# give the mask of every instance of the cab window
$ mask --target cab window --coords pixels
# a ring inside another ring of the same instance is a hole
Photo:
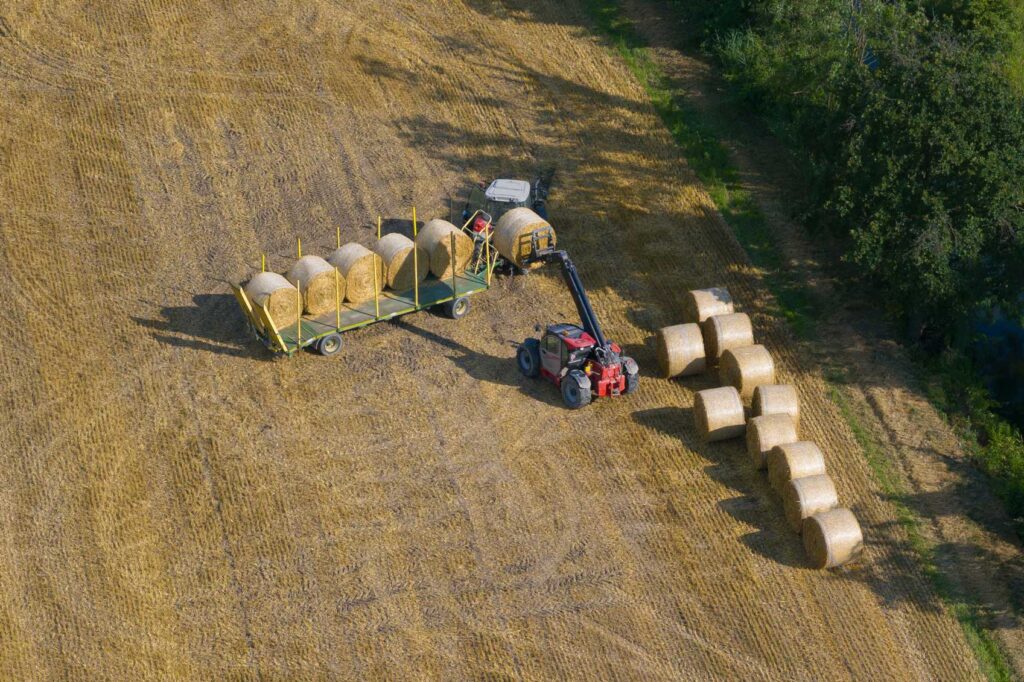
[[[560,353],[560,349],[564,349],[564,345],[557,336],[552,334],[546,336],[544,340],[544,349],[551,354],[557,355]]]

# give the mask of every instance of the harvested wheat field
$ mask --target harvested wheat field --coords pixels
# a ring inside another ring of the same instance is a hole
[[[631,76],[591,32],[577,3],[470,0],[344,3],[190,2],[4,4],[0,37],[0,382],[4,416],[0,423],[0,678],[490,678],[969,679],[980,675],[964,636],[908,553],[892,504],[880,495],[812,361],[791,351],[776,325],[766,325],[759,280]],[[644,375],[639,393],[569,413],[553,387],[518,375],[512,343],[533,334],[533,324],[574,319],[574,306],[554,268],[498,282],[459,323],[427,312],[348,334],[340,356],[274,359],[248,335],[228,285],[251,276],[265,252],[271,270],[287,271],[299,236],[305,253],[329,256],[340,224],[342,241],[373,245],[379,213],[387,231],[410,232],[411,206],[424,220],[448,216],[446,194],[478,178],[531,176],[546,165],[558,168],[549,217],[587,284],[606,332],[639,361]],[[865,551],[855,563],[835,571],[813,571],[766,478],[750,466],[742,439],[704,445],[692,425],[693,392],[716,385],[713,374],[676,380],[658,378],[654,333],[682,321],[684,291],[726,285],[775,359],[778,382],[795,384],[801,400],[800,438],[819,444],[841,500],[863,527]]]

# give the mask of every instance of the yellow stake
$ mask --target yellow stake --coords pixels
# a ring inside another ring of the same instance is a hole
[[[379,291],[380,287],[379,278],[379,274],[377,264],[377,257],[374,253],[373,263],[374,283],[375,316],[375,320],[380,318],[379,310]]]
[[[334,269],[335,279],[336,307],[336,327],[340,329],[340,274],[339,270],[336,266]]]
[[[336,244],[337,244],[336,248],[340,248],[341,247],[340,234],[340,225],[336,227]]]
[[[298,258],[300,258],[301,260],[302,255],[301,242],[301,238],[297,238],[297,246]]]
[[[265,253],[261,255],[261,270],[262,272],[266,272],[266,258]]]
[[[301,344],[301,325],[302,319],[301,312],[302,314],[301,293],[301,285],[297,280],[296,284],[297,298],[296,296],[297,305],[298,319],[296,325],[297,325],[296,340],[297,346]]]
[[[382,222],[381,217],[382,216],[378,215],[377,228],[377,237],[379,241],[381,238],[381,228]]]
[[[491,271],[492,269],[490,263],[490,235],[485,233],[485,263],[487,283],[489,287],[491,283]]]
[[[413,224],[412,226],[413,230],[413,235],[415,239],[417,232],[417,217],[415,205],[412,210],[413,216],[412,220]]]

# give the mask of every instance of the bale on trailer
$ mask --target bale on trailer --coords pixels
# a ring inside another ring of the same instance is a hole
[[[541,228],[551,228],[549,223],[529,208],[519,207],[504,214],[498,221],[494,229],[494,244],[500,254],[519,267],[524,267],[524,259],[531,254],[531,232]],[[544,248],[555,246],[555,232],[551,229],[550,239],[539,245]]]
[[[462,274],[468,266],[473,254],[474,248],[473,240],[464,232],[451,223],[442,219],[432,219],[418,233],[414,243],[429,253],[429,272],[439,279],[451,279],[453,272],[453,262],[455,274]],[[454,255],[452,251],[452,238],[454,234]]]
[[[717,362],[725,351],[736,348],[741,348],[754,345],[754,338],[752,324],[749,316],[743,313],[733,313],[729,314],[715,315],[709,317],[701,323],[701,328],[708,359],[712,362]]]
[[[759,470],[766,468],[768,455],[775,446],[796,442],[798,438],[796,425],[788,415],[766,415],[751,418],[747,423],[746,434],[747,449],[755,468]]]
[[[338,291],[336,291],[336,277],[334,267],[321,257],[313,255],[306,255],[298,259],[287,272],[286,279],[301,290],[304,306],[304,311],[312,315],[319,315],[336,310],[338,293],[343,299],[345,295],[345,280],[338,276]]]
[[[810,441],[798,441],[775,446],[769,453],[767,457],[768,476],[771,486],[780,493],[791,480],[827,473],[823,454],[817,445]]]
[[[244,287],[245,294],[254,306],[264,306],[278,330],[294,323],[298,319],[297,300],[298,293],[295,287],[283,276],[275,272],[261,272],[252,277]]]
[[[390,233],[383,237],[374,245],[373,249],[383,260],[386,284],[393,289],[401,291],[412,289],[417,281],[423,281],[429,270],[429,255],[424,249],[417,247],[411,239],[399,233]],[[414,257],[414,249],[418,254]]]
[[[694,418],[697,429],[703,439],[708,442],[724,440],[742,436],[745,428],[745,419],[743,405],[738,392],[732,387],[727,386],[700,391],[696,394],[694,406]]]
[[[656,334],[657,357],[663,376],[668,378],[698,374],[704,371],[706,367],[705,352],[704,344],[700,328],[696,323],[669,326],[661,329]]]
[[[353,303],[358,303],[374,298],[375,294],[380,292],[384,286],[384,276],[383,261],[380,256],[369,249],[357,243],[347,243],[334,251],[327,259],[330,264],[338,268],[346,283],[345,299]],[[377,271],[375,278],[374,267]]]
[[[752,413],[756,416],[761,416],[775,414],[787,414],[792,418],[795,424],[799,427],[799,401],[795,386],[786,384],[782,385],[762,385],[755,387],[752,402]]]
[[[686,322],[702,323],[711,316],[730,314],[734,312],[734,305],[729,291],[723,287],[688,291],[683,302],[683,317]]]
[[[803,521],[802,532],[805,551],[812,566],[819,569],[831,568],[839,566],[847,562],[859,553],[863,547],[863,536],[861,528],[854,514],[848,508],[837,508],[815,514]]]
[[[763,345],[753,345],[746,347],[727,350],[723,353],[720,363],[720,379],[723,384],[735,387],[744,399],[752,397],[755,387],[766,384],[773,384],[775,380],[775,371],[774,362],[770,354]]]
[[[815,514],[831,510],[838,506],[838,496],[834,483],[828,474],[823,473],[817,475],[800,478],[790,481],[783,489],[783,505],[787,520],[796,532],[801,532],[803,520]]]

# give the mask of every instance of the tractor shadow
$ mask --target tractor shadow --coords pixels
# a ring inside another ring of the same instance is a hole
[[[161,343],[169,346],[249,359],[269,360],[273,357],[256,341],[247,334],[246,322],[236,300],[232,294],[198,294],[193,296],[193,306],[165,306],[160,309],[160,318],[148,319],[134,316],[130,318],[137,324],[149,330],[152,338]]]
[[[692,408],[662,407],[636,411],[632,415],[633,421],[647,428],[679,440],[686,448],[695,452],[708,462],[704,469],[711,478],[739,495],[715,502],[718,508],[740,523],[756,529],[741,536],[740,541],[753,552],[774,562],[793,568],[809,568],[804,555],[800,538],[789,527],[784,517],[780,500],[770,487],[765,476],[749,467],[749,459],[742,439],[705,443],[697,434],[694,424]]]
[[[458,342],[407,322],[400,318],[392,321],[395,326],[450,351],[446,357],[469,376],[478,381],[515,388],[524,395],[552,406],[563,406],[559,391],[547,382],[539,379],[530,379],[522,375],[519,371],[514,357],[510,358],[491,355],[473,350]]]

